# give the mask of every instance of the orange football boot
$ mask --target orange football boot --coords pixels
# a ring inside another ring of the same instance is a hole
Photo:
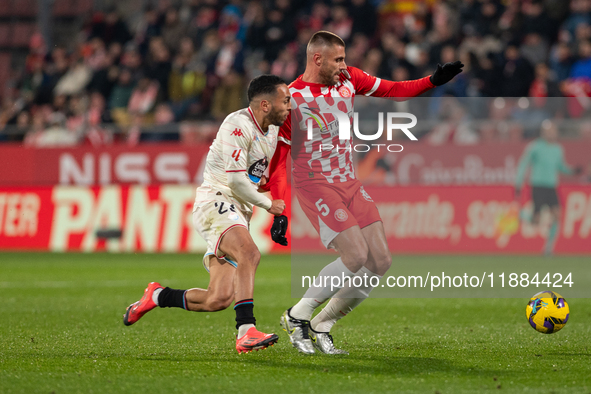
[[[154,291],[159,288],[165,288],[156,282],[151,282],[145,290],[144,294],[140,300],[130,305],[127,309],[125,315],[124,313],[123,321],[126,326],[129,326],[135,323],[145,314],[157,306],[152,299]]]
[[[237,338],[236,343],[236,348],[239,353],[245,353],[250,352],[254,350],[264,349],[275,344],[279,339],[276,334],[266,334],[259,331],[255,327],[251,327],[243,337]]]

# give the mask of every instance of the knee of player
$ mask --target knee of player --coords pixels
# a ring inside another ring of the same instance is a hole
[[[340,256],[347,268],[353,272],[357,271],[363,267],[366,262],[368,258],[368,252],[367,248],[360,247],[352,251],[346,255]]]
[[[257,246],[253,246],[246,249],[241,253],[240,260],[237,264],[243,264],[251,266],[257,267],[260,261],[261,257],[260,251],[255,247]]]
[[[392,258],[391,254],[388,252],[379,259],[378,260],[378,264],[377,264],[379,268],[384,270],[385,271],[389,269],[391,267],[392,263]]]

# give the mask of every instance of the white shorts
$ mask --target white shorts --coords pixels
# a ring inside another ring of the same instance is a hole
[[[218,250],[222,237],[231,229],[238,226],[249,229],[249,223],[252,213],[242,211],[233,204],[227,196],[220,192],[213,191],[204,198],[195,202],[193,213],[193,225],[195,229],[207,243],[208,247],[203,259],[203,265],[209,273],[209,260],[211,255],[215,255],[217,258],[225,260],[236,268],[236,262],[232,261],[228,257]]]

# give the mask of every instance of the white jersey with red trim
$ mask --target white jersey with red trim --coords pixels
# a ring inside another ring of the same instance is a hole
[[[212,193],[222,192],[242,211],[248,213],[252,212],[252,204],[241,199],[234,194],[228,183],[227,172],[243,172],[250,179],[253,188],[257,191],[260,180],[267,168],[276,148],[279,126],[270,125],[266,134],[263,132],[249,107],[228,115],[221,125],[215,139],[211,145],[206,160],[203,178],[204,182],[197,190],[195,206],[213,200]]]

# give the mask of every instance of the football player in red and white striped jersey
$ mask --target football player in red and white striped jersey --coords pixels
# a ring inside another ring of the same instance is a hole
[[[294,190],[301,207],[317,231],[324,246],[336,249],[340,257],[322,269],[318,276],[365,277],[365,285],[374,277],[381,278],[389,268],[392,262],[382,222],[374,202],[355,176],[350,139],[340,140],[336,110],[344,113],[353,125],[353,106],[355,95],[407,98],[417,96],[439,85],[446,83],[463,70],[460,61],[438,66],[434,74],[417,80],[398,82],[389,81],[371,76],[357,68],[347,66],[345,60],[345,45],[341,37],[326,31],[319,31],[312,36],[307,46],[307,63],[305,72],[288,86],[293,100],[291,114],[279,131],[277,148],[270,164],[270,179],[266,186],[275,199],[283,199],[287,188],[286,167],[286,156],[291,150]],[[335,348],[329,332],[336,321],[348,314],[367,297],[372,289],[371,284],[362,287],[310,288],[299,302],[282,315],[281,322],[293,345],[301,352],[313,354],[315,348],[323,353],[342,354],[347,352]],[[315,308],[330,300],[320,313],[311,321]],[[312,128],[311,139],[308,135],[308,127]],[[329,145],[329,150],[320,147]]]

